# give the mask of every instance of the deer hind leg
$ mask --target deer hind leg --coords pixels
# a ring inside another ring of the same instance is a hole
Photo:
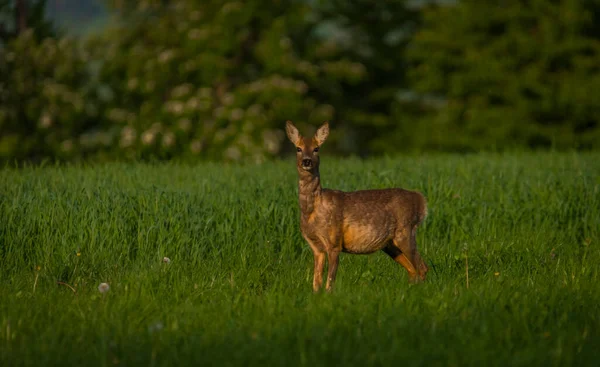
[[[420,255],[416,249],[416,242],[413,237],[412,233],[406,233],[402,232],[397,234],[393,241],[384,248],[384,252],[407,270],[409,277],[409,282],[414,283],[424,280],[424,276],[421,275],[420,264],[424,263],[421,258]]]
[[[322,286],[323,280],[323,273],[325,261],[325,253],[314,250],[313,249],[314,261],[313,287],[313,292],[318,292]]]
[[[401,265],[407,270],[409,277],[409,282],[414,282],[417,277],[417,272],[411,262],[405,254],[399,249],[397,245],[391,243],[386,246],[383,250],[387,255],[391,257],[394,261]]]
[[[411,248],[414,248],[415,254],[415,263],[417,266],[417,270],[422,281],[426,280],[426,275],[429,269],[417,249],[416,236],[417,228],[416,226],[412,229],[410,238],[411,242]]]

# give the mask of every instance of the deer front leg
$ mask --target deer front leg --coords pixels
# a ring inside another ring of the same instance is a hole
[[[328,258],[328,276],[326,286],[326,291],[330,293],[333,289],[333,286],[335,282],[339,260],[339,256],[340,252],[339,250],[330,250],[327,252]]]
[[[323,280],[323,275],[322,277],[324,267],[325,259],[325,253],[313,250],[314,260],[313,288],[313,292],[318,292],[322,286]]]

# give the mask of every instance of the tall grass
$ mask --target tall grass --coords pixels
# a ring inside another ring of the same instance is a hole
[[[506,155],[438,156],[362,160],[322,158],[322,181],[325,187],[349,190],[398,186],[421,191],[428,197],[429,215],[418,234],[419,249],[430,268],[427,283],[410,287],[406,272],[382,252],[368,256],[342,255],[334,294],[312,294],[312,253],[300,236],[295,165],[290,160],[253,166],[116,164],[88,167],[55,167],[0,170],[0,366],[79,365],[104,366],[245,365],[400,365],[501,366],[594,365],[600,356],[599,234],[600,220],[600,154],[530,153]],[[111,285],[107,293],[97,291],[101,281]]]

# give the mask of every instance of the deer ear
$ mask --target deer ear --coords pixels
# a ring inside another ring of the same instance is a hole
[[[286,121],[286,132],[289,139],[294,145],[298,145],[298,143],[301,138],[300,134],[298,130],[293,124],[290,120]]]
[[[323,144],[327,138],[329,134],[329,126],[328,122],[325,122],[316,132],[314,136],[314,138],[319,146]]]

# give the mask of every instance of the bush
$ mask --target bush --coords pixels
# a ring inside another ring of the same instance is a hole
[[[92,46],[100,63],[99,82],[109,92],[102,102],[102,127],[118,129],[118,149],[127,155],[145,158],[198,157],[213,159],[260,161],[280,154],[284,136],[283,127],[286,119],[301,120],[315,124],[334,118],[336,110],[324,97],[340,89],[341,83],[363,78],[365,68],[358,63],[336,57],[336,49],[313,36],[313,23],[307,19],[310,9],[301,2],[283,2],[277,3],[224,1],[178,1],[165,6],[162,2],[133,2],[120,9],[121,23],[95,39]]]
[[[94,105],[88,101],[86,88],[90,77],[87,71],[85,55],[79,50],[77,42],[68,38],[57,39],[48,37],[38,40],[33,30],[29,29],[8,42],[4,48],[0,49],[0,159],[37,159],[50,156],[54,156],[65,159],[76,157],[84,151],[83,134],[93,127],[93,118]]]

